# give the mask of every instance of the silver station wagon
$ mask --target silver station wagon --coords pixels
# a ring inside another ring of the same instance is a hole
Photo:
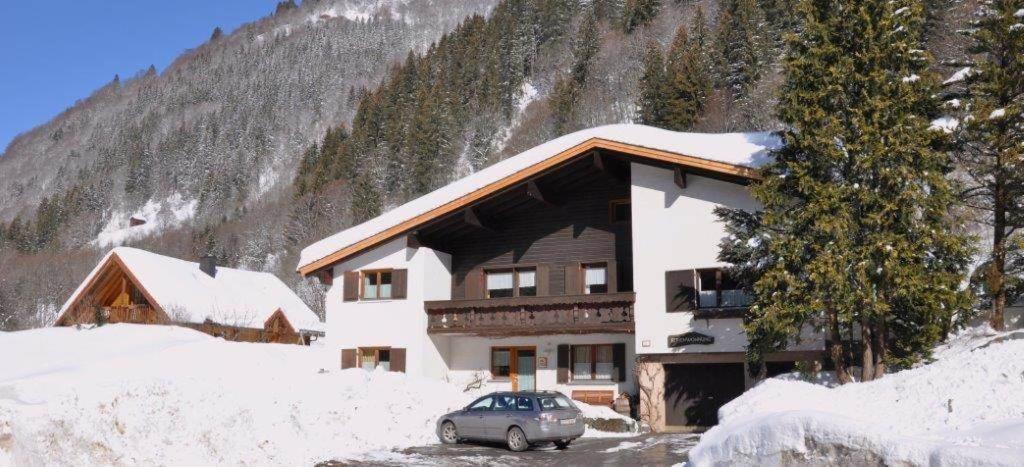
[[[461,410],[449,413],[439,418],[436,430],[441,441],[446,444],[454,444],[464,440],[487,441],[505,441],[511,451],[524,451],[534,444],[553,441],[558,449],[564,449],[574,440],[584,434],[585,426],[580,410],[564,395],[558,392],[540,391],[536,392],[497,392],[481,397]]]

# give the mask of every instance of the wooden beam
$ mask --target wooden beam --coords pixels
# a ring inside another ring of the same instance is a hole
[[[536,180],[529,180],[526,185],[527,192],[528,196],[541,203],[553,207],[559,207],[561,204],[550,191],[541,188],[536,182]]]
[[[620,182],[625,182],[626,180],[625,173],[617,167],[617,164],[610,164],[609,162],[601,152],[595,150],[590,153],[590,157],[592,161],[592,165],[603,174],[611,178]]]
[[[676,166],[674,169],[674,183],[681,189],[687,189],[687,173],[682,167]]]
[[[481,216],[475,208],[469,207],[463,210],[463,219],[465,223],[474,227],[488,231],[495,232],[499,230],[490,220],[485,217]]]

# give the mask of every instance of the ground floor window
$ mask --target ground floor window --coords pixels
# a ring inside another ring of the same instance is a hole
[[[572,346],[572,376],[574,380],[601,380],[608,381],[612,380],[614,371],[613,348],[612,344],[601,344],[599,345],[576,345]]]
[[[495,378],[509,378],[511,374],[511,349],[507,348],[492,348],[491,369],[492,376]]]
[[[360,358],[360,367],[366,370],[372,371],[378,366],[382,367],[385,371],[390,371],[390,349],[386,348],[359,348]]]

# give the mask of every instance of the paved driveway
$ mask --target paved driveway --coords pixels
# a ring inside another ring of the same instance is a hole
[[[559,451],[552,446],[544,446],[520,453],[510,452],[501,445],[482,444],[432,445],[407,449],[399,452],[379,452],[359,459],[341,460],[324,465],[379,466],[428,465],[453,466],[516,466],[585,465],[589,466],[614,465],[670,466],[687,460],[687,453],[697,442],[699,435],[687,434],[650,434],[631,438],[585,438],[576,440],[567,450]]]

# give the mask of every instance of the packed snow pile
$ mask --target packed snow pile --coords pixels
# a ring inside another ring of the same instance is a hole
[[[689,456],[693,465],[775,464],[808,463],[816,464],[848,462],[893,465],[1019,465],[1024,455],[1024,332],[997,334],[989,330],[971,329],[956,336],[936,351],[934,363],[888,375],[879,380],[831,388],[794,379],[777,378],[768,380],[726,405],[719,412],[720,424],[707,432]]]
[[[212,464],[307,465],[324,460],[360,457],[364,452],[378,452],[436,443],[435,424],[438,416],[465,406],[481,393],[466,393],[458,385],[386,371],[337,370],[337,354],[322,347],[227,342],[186,328],[117,324],[92,329],[50,328],[0,334],[0,353],[6,357],[0,368],[0,465],[208,465]],[[605,412],[601,408],[583,407],[588,412]]]

